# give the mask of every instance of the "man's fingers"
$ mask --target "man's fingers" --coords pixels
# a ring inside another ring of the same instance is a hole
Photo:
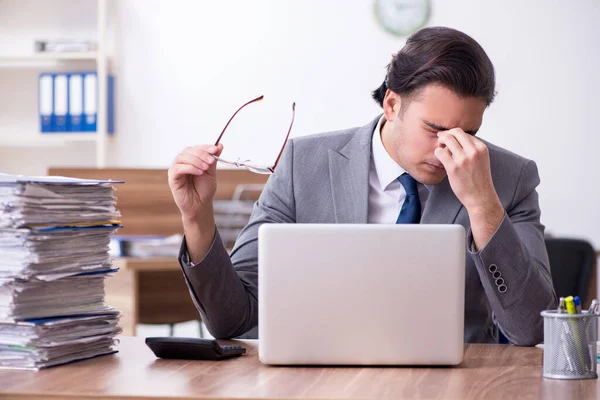
[[[447,132],[448,134],[452,134],[456,139],[463,149],[466,155],[470,157],[476,154],[477,151],[476,144],[479,140],[473,136],[466,133],[460,128],[456,128]]]
[[[445,133],[440,135],[438,139],[438,143],[445,145],[450,152],[452,157],[455,161],[459,163],[463,162],[466,157],[465,153],[462,147],[455,137],[451,134]]]
[[[171,180],[178,180],[185,175],[193,175],[200,176],[204,174],[213,176],[215,174],[210,170],[215,166],[217,161],[214,156],[220,155],[223,150],[223,144],[216,145],[218,146],[208,145],[200,145],[186,148],[176,156],[169,170],[169,176]]]
[[[184,149],[182,153],[188,154],[208,164],[214,164],[216,161],[212,154],[217,153],[218,149],[213,146],[208,146],[202,145],[200,146],[188,147]]]
[[[451,170],[455,167],[455,162],[450,152],[451,151],[446,148],[438,147],[434,150],[434,154],[439,160],[443,165],[446,170],[447,171]]]
[[[192,175],[197,176],[201,176],[205,174],[202,170],[188,164],[174,164],[168,171],[168,177],[169,183],[172,188],[176,185],[175,187],[182,185],[185,180],[187,176]]]
[[[178,179],[185,175],[191,175],[202,176],[205,172],[198,168],[188,164],[175,164],[171,169],[172,171],[171,175],[174,180]]]
[[[203,171],[207,171],[210,167],[211,163],[205,161],[201,158],[189,152],[183,152],[178,154],[174,161],[173,165],[179,164],[183,164],[190,165]]]

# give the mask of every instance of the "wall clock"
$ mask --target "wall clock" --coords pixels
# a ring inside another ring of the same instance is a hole
[[[374,10],[376,18],[382,27],[387,31],[398,36],[408,36],[424,26],[429,18],[430,10],[430,0],[374,0]]]

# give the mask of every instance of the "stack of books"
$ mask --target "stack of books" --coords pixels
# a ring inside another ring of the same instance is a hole
[[[121,226],[112,184],[117,182],[55,177],[31,177],[0,174],[0,368],[37,369],[116,352],[116,335],[122,331],[118,325],[119,311],[104,303],[104,279],[117,270],[112,266],[109,254],[110,237]]]

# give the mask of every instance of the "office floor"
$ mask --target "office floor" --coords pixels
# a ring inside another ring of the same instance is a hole
[[[160,325],[138,324],[137,329],[137,337],[168,336],[170,335],[170,329],[169,325]],[[180,337],[199,337],[199,321],[190,321],[188,322],[175,324],[173,336]],[[202,323],[203,335],[204,338],[212,338],[205,327]]]

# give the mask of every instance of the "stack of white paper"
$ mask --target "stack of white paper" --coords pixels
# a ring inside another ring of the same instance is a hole
[[[112,314],[41,319],[34,319],[12,323],[0,322],[0,367],[22,369],[36,369],[65,363],[77,360],[115,352],[112,348],[114,344],[114,337],[122,331],[118,324],[118,312],[113,312]]]
[[[26,177],[0,174],[0,368],[37,369],[114,352],[115,336],[121,331],[117,325],[119,312],[104,303],[104,278],[114,271],[109,256],[110,236],[120,227],[118,219],[120,215],[115,205],[116,201],[110,181],[83,180],[59,177]]]
[[[0,279],[0,321],[15,321],[39,318],[109,312],[112,308],[104,304],[104,285],[105,271],[91,275],[87,274],[66,277],[50,281],[38,280],[36,277],[26,281],[15,279]]]
[[[57,179],[51,181],[44,179],[40,182],[31,177],[31,181],[10,181],[6,175],[0,175],[0,227],[10,227],[39,224],[66,224],[70,223],[106,221],[119,217],[119,213],[116,209],[112,186],[104,181],[93,184],[88,180],[74,181],[70,179],[61,181]]]

